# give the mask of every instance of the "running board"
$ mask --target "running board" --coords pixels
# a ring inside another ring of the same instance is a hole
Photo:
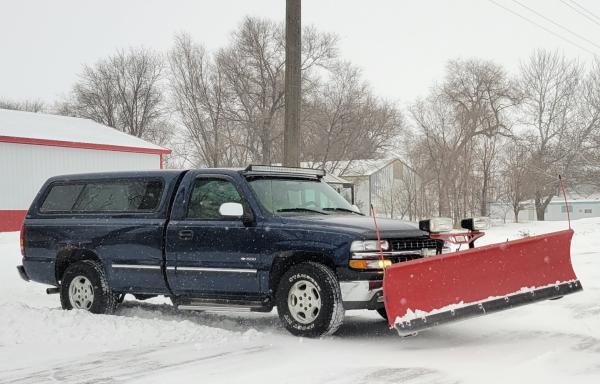
[[[444,324],[489,314],[540,301],[559,298],[563,296],[583,290],[580,280],[576,280],[551,286],[489,300],[442,312],[424,316],[409,320],[395,322],[394,327],[401,336],[406,336],[414,334],[419,331]]]
[[[271,307],[260,301],[248,301],[226,300],[196,299],[192,299],[192,300],[180,303],[176,305],[177,308],[183,310],[208,311],[240,311],[244,312],[257,311],[270,311]]]

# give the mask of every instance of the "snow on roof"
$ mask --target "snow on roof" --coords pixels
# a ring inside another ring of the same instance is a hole
[[[170,153],[170,150],[164,148],[141,139],[88,119],[38,113],[0,109],[0,142],[3,136],[7,138],[18,138],[36,140],[43,140],[82,144],[88,144],[96,146],[110,146],[134,148],[155,151],[159,153]]]
[[[387,158],[383,159],[365,159],[355,160],[349,163],[347,161],[346,164],[340,164],[339,167],[340,169],[345,170],[342,173],[344,177],[350,177],[369,176],[384,168],[389,164],[398,159],[392,158]]]
[[[574,197],[569,197],[567,198],[567,202],[568,204],[577,203],[600,203],[600,196],[595,195],[597,196],[590,196],[586,198],[579,197],[573,198]],[[564,197],[560,196],[555,196],[550,203],[551,204],[564,204]]]
[[[304,162],[300,166],[314,169],[316,165],[320,165],[319,168],[324,168],[327,172],[337,176],[346,177],[352,177],[369,176],[384,168],[392,162],[395,161],[403,161],[395,156],[382,159],[367,159],[351,160],[329,161],[324,164],[320,163]]]
[[[330,173],[326,173],[326,174],[323,179],[326,183],[335,184],[353,184],[350,182],[340,177]]]

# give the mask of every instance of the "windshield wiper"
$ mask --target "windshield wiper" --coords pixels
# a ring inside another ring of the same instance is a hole
[[[318,213],[320,214],[327,215],[328,213],[318,210],[307,208],[297,207],[293,207],[295,208],[285,208],[276,210],[276,212],[309,212]]]
[[[353,213],[359,215],[364,215],[361,213],[350,209],[339,207],[327,207],[322,209],[325,211],[339,211]]]

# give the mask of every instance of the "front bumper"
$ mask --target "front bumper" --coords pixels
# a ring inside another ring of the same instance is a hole
[[[361,281],[344,281],[340,282],[340,287],[344,309],[348,310],[357,309],[378,309],[383,307],[383,289],[381,280],[371,281],[359,280]]]
[[[25,281],[29,282],[30,280],[30,279],[25,270],[23,265],[20,265],[16,267],[21,278]]]

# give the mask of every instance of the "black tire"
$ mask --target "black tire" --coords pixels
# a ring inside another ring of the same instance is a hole
[[[68,266],[64,273],[61,281],[60,294],[61,307],[66,310],[70,310],[74,308],[71,302],[69,290],[73,281],[79,279],[73,284],[86,284],[86,278],[91,288],[91,299],[84,301],[89,305],[84,305],[77,298],[77,292],[73,297],[80,309],[84,309],[97,314],[110,314],[114,312],[117,306],[117,295],[110,290],[103,267],[100,263],[92,260],[83,260],[72,264]]]
[[[387,312],[386,311],[385,307],[380,308],[376,309],[377,312],[383,319],[388,320]]]
[[[321,264],[313,262],[305,262],[293,266],[283,274],[277,289],[276,302],[280,319],[284,327],[291,333],[297,336],[310,337],[317,337],[335,333],[343,321],[344,311],[339,284],[335,275],[329,268]],[[304,317],[304,321],[299,321],[302,313],[293,315],[290,309],[289,299],[290,291],[302,287],[304,282],[304,288],[309,284],[311,291],[320,303],[320,307],[315,313],[314,308],[307,311],[314,319]]]

